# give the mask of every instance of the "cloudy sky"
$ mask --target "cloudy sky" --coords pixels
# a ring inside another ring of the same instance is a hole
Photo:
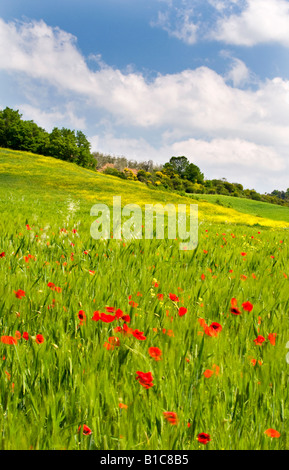
[[[289,0],[10,0],[0,0],[0,110],[7,106],[20,111],[24,119],[31,119],[49,131],[55,126],[83,130],[92,144],[92,150],[121,155],[141,161],[150,159],[160,163],[168,161],[170,157],[184,155],[201,168],[207,178],[226,178],[262,192],[269,192],[276,188],[286,190],[289,186]]]

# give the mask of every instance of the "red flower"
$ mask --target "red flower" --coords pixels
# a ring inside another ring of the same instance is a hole
[[[160,293],[158,295],[157,293],[157,298],[161,301],[163,301],[164,295]]]
[[[155,347],[150,347],[148,351],[150,356],[157,361],[161,360],[162,351],[159,348]]]
[[[176,412],[163,412],[163,414],[166,420],[173,425],[177,425],[178,423],[178,417]]]
[[[92,434],[92,430],[86,425],[84,423],[82,430],[83,428],[83,435],[90,435]],[[81,428],[81,426],[79,426],[78,430],[78,434],[80,432]]]
[[[222,327],[219,323],[215,322],[213,322],[210,326],[206,325],[205,324],[204,330],[205,334],[209,335],[207,336],[212,336],[217,337],[220,332],[222,331]]]
[[[170,293],[169,296],[169,298],[173,301],[178,302],[179,300],[179,298],[174,294]]]
[[[43,336],[41,334],[37,334],[39,335],[36,335],[36,342],[37,344],[41,344],[45,341]]]
[[[271,333],[268,335],[268,339],[271,344],[271,345],[275,346],[276,342],[276,338],[277,334],[275,333]]]
[[[115,320],[116,317],[115,316],[103,313],[100,314],[100,318],[103,322],[108,323],[110,323]]]
[[[241,312],[237,306],[237,300],[234,298],[232,298],[231,301],[231,308],[230,310],[232,314],[236,315],[240,315],[241,313]]]
[[[5,335],[7,336],[1,336],[1,341],[3,344],[7,344],[11,345],[15,344],[16,346],[17,342],[17,339],[11,336]]]
[[[253,309],[253,305],[248,301],[242,304],[243,309],[249,312],[251,312]]]
[[[136,329],[132,331],[132,335],[139,340],[145,340],[146,338],[143,334],[143,332],[142,332],[137,329]]]
[[[262,344],[265,340],[265,338],[263,336],[259,335],[254,341],[256,345],[262,345]]]
[[[115,308],[113,307],[105,307],[106,311],[109,313],[113,313],[115,310]]]
[[[178,311],[178,315],[181,316],[185,315],[187,312],[187,308],[183,307],[180,307]]]
[[[16,298],[21,299],[23,296],[24,298],[26,294],[24,293],[26,292],[20,289],[18,291],[14,291]]]
[[[268,436],[272,438],[279,438],[281,434],[277,431],[271,428],[270,428],[268,429],[264,432],[267,436]]]
[[[1,254],[0,252],[0,258],[4,258],[6,254],[4,253],[6,252],[2,252]]]
[[[25,340],[29,340],[29,334],[26,332],[24,332],[22,336]]]
[[[206,445],[210,440],[211,442],[210,435],[205,433],[201,433],[199,434],[198,435],[198,441],[201,443]]]
[[[17,330],[15,333],[15,337],[17,340],[21,339],[21,333]]]
[[[78,318],[82,321],[80,322],[84,322],[86,320],[86,316],[84,311],[82,310],[81,309],[78,313]]]
[[[152,373],[150,372],[145,373],[140,371],[137,371],[136,373],[137,375],[136,380],[138,380],[141,385],[145,388],[147,389],[152,387],[153,385],[152,381],[153,381]]]

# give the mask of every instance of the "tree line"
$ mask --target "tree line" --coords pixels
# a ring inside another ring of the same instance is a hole
[[[228,182],[225,178],[208,180],[204,176],[199,167],[188,160],[185,156],[171,157],[169,161],[163,165],[157,165],[151,160],[140,162],[123,157],[117,157],[97,152],[91,153],[91,145],[82,131],[54,127],[50,134],[31,120],[23,120],[20,112],[7,107],[0,111],[0,147],[29,152],[58,158],[96,171],[110,164],[103,172],[124,179],[137,180],[153,188],[172,191],[182,194],[188,193],[195,194],[210,194],[227,195],[235,197],[241,197],[282,205],[289,205],[289,189],[282,191],[275,190],[270,194],[261,194],[254,190],[244,189],[241,184]]]
[[[91,153],[91,146],[83,132],[71,130],[66,128],[59,129],[55,127],[50,134],[31,120],[23,120],[21,115],[18,110],[14,110],[7,107],[3,110],[0,110],[0,147],[8,148],[13,150],[26,151],[37,154],[58,158],[66,161],[73,162],[81,166],[95,169],[96,165],[95,159]]]

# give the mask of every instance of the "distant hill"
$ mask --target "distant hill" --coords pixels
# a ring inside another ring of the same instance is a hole
[[[69,216],[69,211],[77,212],[80,217],[89,215],[92,205],[100,202],[111,206],[113,196],[121,196],[123,205],[130,203],[138,203],[143,209],[145,204],[165,203],[180,204],[198,204],[199,214],[199,220],[211,223],[228,223],[250,225],[258,225],[266,227],[284,227],[289,228],[289,208],[276,206],[260,202],[242,199],[229,197],[201,195],[189,197],[184,197],[169,191],[163,191],[150,188],[138,181],[123,180],[119,178],[83,168],[71,163],[54,158],[24,152],[0,149],[0,193],[1,213],[4,218],[6,213],[15,213],[15,217],[24,219],[32,212],[36,220],[39,213],[46,215],[48,220],[52,218],[60,221]],[[227,198],[233,207],[224,207],[229,205]]]

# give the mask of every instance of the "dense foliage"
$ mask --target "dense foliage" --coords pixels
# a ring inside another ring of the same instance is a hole
[[[95,160],[90,151],[91,146],[86,137],[81,131],[76,131],[64,128],[60,129],[55,127],[50,134],[32,121],[26,121],[22,119],[22,115],[18,112],[7,107],[3,110],[0,110],[0,147],[16,150],[21,150],[53,157],[72,162],[84,167],[95,167]]]

